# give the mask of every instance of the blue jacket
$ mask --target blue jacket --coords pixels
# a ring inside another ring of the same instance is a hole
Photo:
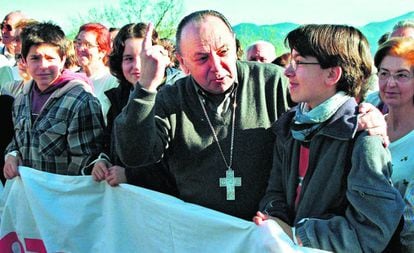
[[[282,116],[276,123],[273,128],[276,135],[273,166],[266,194],[261,202],[260,209],[272,216],[278,217],[296,228],[296,233],[302,241],[304,246],[337,252],[381,252],[386,247],[398,225],[402,215],[404,204],[400,195],[391,182],[391,158],[388,150],[383,147],[381,139],[376,136],[370,136],[365,133],[354,135],[357,127],[357,105],[354,99],[349,99],[335,114],[315,135],[310,142],[309,166],[303,182],[299,205],[295,207],[296,190],[298,183],[298,171],[300,142],[292,138],[290,126],[296,111],[291,111]]]

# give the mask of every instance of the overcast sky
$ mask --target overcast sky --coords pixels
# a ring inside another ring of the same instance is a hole
[[[175,0],[178,1],[184,1],[184,15],[188,14],[193,11],[204,9],[214,9],[221,12],[228,18],[232,25],[246,22],[258,24],[272,24],[284,22],[292,22],[300,24],[307,23],[340,23],[358,26],[372,22],[381,21],[408,13],[414,10],[414,0]],[[31,17],[41,21],[48,20],[53,20],[64,28],[69,26],[68,22],[71,15],[84,12],[93,7],[105,5],[114,5],[118,3],[118,0],[0,0],[0,17],[13,10],[21,9]]]

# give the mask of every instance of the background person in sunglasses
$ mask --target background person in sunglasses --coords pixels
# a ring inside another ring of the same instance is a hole
[[[10,82],[16,80],[22,80],[22,78],[19,74],[19,68],[17,65],[16,57],[17,49],[17,45],[19,40],[18,29],[16,28],[17,24],[27,18],[22,12],[18,11],[14,11],[7,14],[0,25],[2,39],[3,45],[0,46],[0,84],[2,85],[7,82]]]
[[[3,20],[0,26],[1,30],[2,41],[4,45],[0,50],[0,67],[8,65],[9,66],[14,66],[16,63],[14,56],[15,54],[15,48],[16,44],[15,42],[16,36],[16,32],[15,25],[22,19],[26,18],[26,15],[20,11],[14,11],[7,14]]]
[[[27,83],[32,79],[30,75],[27,70],[26,64],[22,59],[20,34],[25,27],[38,23],[38,21],[31,19],[21,19],[15,26],[16,33],[15,36],[15,55],[16,65],[12,67],[4,66],[0,68],[0,85],[4,92],[14,97],[15,97],[22,92],[25,83]],[[15,72],[17,73],[18,77],[15,76]]]

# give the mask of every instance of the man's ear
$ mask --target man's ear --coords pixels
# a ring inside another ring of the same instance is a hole
[[[179,62],[181,70],[187,75],[191,74],[190,73],[189,70],[184,62],[184,61],[183,57],[178,53],[175,53],[175,55],[177,59]]]
[[[329,71],[327,76],[326,83],[331,86],[332,85],[336,85],[339,81],[342,75],[342,68],[338,66],[336,66],[328,69],[328,71]]]

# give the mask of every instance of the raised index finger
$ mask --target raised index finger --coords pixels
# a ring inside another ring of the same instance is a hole
[[[152,36],[154,28],[153,24],[151,23],[149,23],[146,29],[146,34],[143,43],[143,51],[147,50],[152,47]]]

